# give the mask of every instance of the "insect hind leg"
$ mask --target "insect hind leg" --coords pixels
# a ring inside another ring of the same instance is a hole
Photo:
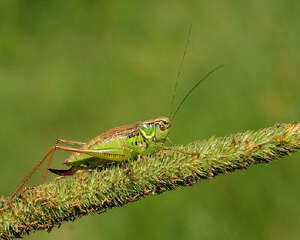
[[[43,183],[46,177],[46,174],[49,167],[51,163],[54,153],[58,148],[57,149],[58,144],[62,143],[80,146],[83,146],[85,143],[67,140],[59,139],[57,139],[54,144],[54,145],[50,147],[50,148],[42,157],[39,161],[34,167],[31,171],[23,180],[17,187],[13,193],[11,195],[8,200],[8,204],[10,205],[12,200],[13,200],[16,195],[28,181],[31,177],[38,169],[44,161],[48,158],[48,161],[45,169],[43,175],[41,183]]]
[[[9,205],[13,199],[16,195],[21,189],[25,184],[31,177],[40,166],[47,158],[49,155],[53,156],[53,154],[55,150],[55,146],[52,146],[43,156],[33,169],[31,171],[17,187],[15,191],[12,193],[8,201]]]
[[[58,144],[65,144],[72,145],[81,146],[81,147],[85,145],[87,143],[81,142],[70,140],[63,139],[57,138],[53,146],[54,149],[52,153],[50,153],[48,161],[46,166],[44,170],[41,182],[42,185],[45,182],[47,174],[47,172],[51,164],[51,163],[55,150],[58,150]]]

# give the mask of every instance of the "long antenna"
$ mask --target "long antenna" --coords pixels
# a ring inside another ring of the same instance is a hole
[[[192,25],[190,25],[189,29],[185,46],[183,55],[182,56],[179,66],[175,81],[173,93],[171,101],[171,110],[169,115],[169,119],[172,115],[172,109],[173,107],[176,94],[176,92],[178,85],[179,79],[182,73],[183,65],[185,57],[187,53],[187,50],[189,45],[191,33],[192,27]]]
[[[210,71],[199,80],[187,93],[183,98],[179,104],[178,105],[173,115],[171,116],[170,117],[171,122],[175,117],[177,113],[180,109],[187,98],[187,97],[191,95],[191,94],[199,85],[199,84],[205,80],[212,74],[224,66],[225,65],[220,65],[216,67]]]

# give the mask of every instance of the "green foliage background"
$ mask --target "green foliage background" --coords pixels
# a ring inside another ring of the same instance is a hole
[[[1,160],[0,189],[2,195],[9,195],[57,137],[85,141],[107,129],[120,125],[168,114],[174,81],[186,39],[189,25],[193,24],[192,36],[184,65],[184,72],[179,84],[177,100],[202,76],[216,65],[225,64],[225,68],[217,72],[188,99],[173,125],[172,140],[179,145],[214,135],[219,136],[246,130],[267,127],[278,122],[290,122],[299,120],[300,110],[299,82],[300,46],[300,2],[291,0],[215,1],[73,1],[1,0],[0,5],[0,143]],[[119,209],[113,209],[103,215],[86,217],[73,223],[64,224],[61,229],[54,229],[51,233],[37,232],[26,239],[237,239],[298,239],[300,232],[299,182],[300,154],[291,157],[266,165],[262,165],[204,182],[192,187],[169,192],[157,197],[150,197]],[[53,166],[63,168],[61,164],[66,154],[57,152]],[[29,185],[39,184],[41,171],[32,178]],[[53,179],[49,173],[48,180]]]

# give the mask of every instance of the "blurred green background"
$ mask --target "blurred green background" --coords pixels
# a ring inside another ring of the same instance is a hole
[[[179,84],[177,100],[205,73],[219,64],[225,64],[225,68],[217,72],[190,97],[178,115],[170,138],[179,145],[214,135],[221,136],[250,129],[257,129],[270,126],[278,122],[290,122],[300,120],[300,86],[300,2],[291,0],[211,1],[81,1],[1,0],[0,5],[0,142],[1,161],[0,188],[2,195],[9,195],[57,137],[85,141],[107,129],[120,125],[168,114],[170,110],[170,102],[175,78],[183,51],[189,25],[194,24],[184,67],[183,77]],[[255,166],[246,171],[238,171],[229,175],[202,182],[190,188],[181,188],[156,197],[149,197],[121,208],[110,210],[105,214],[85,217],[73,223],[66,223],[59,229],[55,228],[51,233],[41,232],[30,235],[27,239],[247,239],[300,239],[300,191],[299,187],[300,157],[298,153],[290,157],[264,165]],[[53,166],[61,168],[65,154],[57,152]],[[39,184],[41,171],[31,179],[29,185]],[[49,174],[48,181],[55,176]]]

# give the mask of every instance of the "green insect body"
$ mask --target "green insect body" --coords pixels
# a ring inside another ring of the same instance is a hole
[[[170,125],[170,120],[166,117],[160,117],[155,119],[136,123],[131,125],[123,126],[111,129],[94,138],[87,143],[83,144],[78,150],[72,149],[73,153],[70,157],[65,160],[65,164],[72,167],[68,170],[64,170],[48,169],[52,172],[59,175],[72,175],[79,170],[96,168],[111,162],[118,162],[135,158],[140,155],[150,154],[162,148],[166,141],[168,134],[168,129]],[[65,148],[60,149],[57,145],[57,149],[66,150]]]
[[[200,79],[196,83],[187,93],[179,103],[175,111],[170,113],[169,117],[160,117],[155,119],[135,123],[135,124],[114,128],[104,132],[100,135],[94,138],[87,143],[61,139],[57,139],[55,143],[44,155],[31,171],[18,186],[8,200],[8,206],[16,195],[30,178],[46,159],[48,159],[47,165],[44,172],[42,182],[45,180],[47,171],[48,170],[58,175],[65,176],[72,175],[79,171],[100,167],[108,163],[125,161],[133,159],[140,155],[151,154],[161,149],[172,150],[172,148],[163,147],[168,139],[169,129],[175,116],[187,98],[198,86],[202,81],[206,79],[214,72],[221,68],[222,64],[209,72]],[[71,167],[67,170],[49,169],[53,155],[56,150],[73,152],[65,161],[65,164]],[[180,69],[177,76],[171,104],[173,107],[177,84],[181,71]],[[188,43],[187,42],[182,60],[181,61],[180,68],[181,70]],[[67,147],[62,145],[72,145],[77,147]],[[190,155],[195,153],[185,153]],[[190,35],[191,28],[190,27],[189,33]]]

